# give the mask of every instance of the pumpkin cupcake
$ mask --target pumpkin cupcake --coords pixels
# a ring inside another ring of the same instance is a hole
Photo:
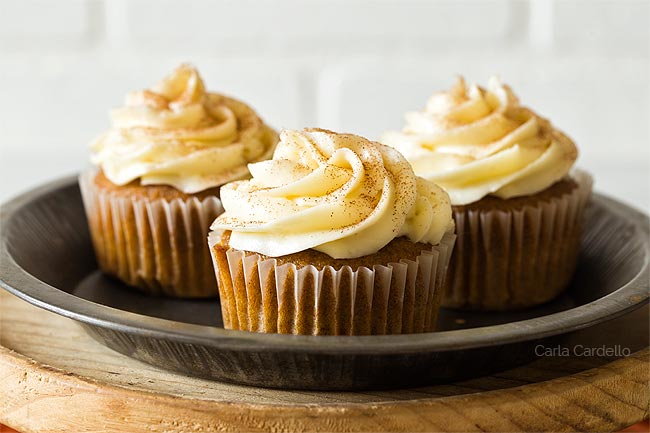
[[[436,183],[446,190],[450,195],[458,236],[457,244],[451,262],[443,306],[476,310],[510,310],[537,305],[553,299],[567,287],[574,272],[578,257],[584,213],[592,189],[592,179],[587,173],[572,169],[578,153],[574,142],[545,119],[521,105],[509,87],[492,77],[486,89],[475,85],[467,86],[462,78],[447,92],[436,93],[430,98],[424,111],[408,113],[403,131],[386,133],[381,141],[399,150],[410,162],[416,174]]]
[[[449,196],[433,183],[415,176],[407,161],[394,149],[352,134],[339,134],[318,128],[300,131],[283,131],[273,159],[249,165],[253,179],[233,182],[222,187],[221,196],[225,212],[214,221],[209,238],[217,275],[225,328],[258,332],[323,335],[401,334],[432,331],[435,326],[447,266],[455,238]]]
[[[188,65],[181,65],[170,75],[150,89],[129,93],[124,107],[111,111],[113,128],[100,136],[92,143],[92,162],[100,168],[81,173],[80,186],[98,263],[102,270],[148,293],[184,297],[208,297],[217,295],[210,256],[205,242],[210,224],[223,210],[219,193],[221,184],[248,176],[247,163],[270,158],[278,137],[245,103],[220,94],[208,93],[196,69]]]

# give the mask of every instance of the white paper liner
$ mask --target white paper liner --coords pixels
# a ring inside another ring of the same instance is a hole
[[[218,279],[224,328],[257,332],[320,335],[350,335],[393,334],[427,332],[434,330],[448,266],[456,236],[448,232],[439,244],[422,252],[414,261],[402,259],[399,263],[354,269],[347,265],[337,270],[328,265],[319,270],[313,264],[298,268],[294,263],[278,265],[276,259],[263,259],[257,254],[233,249],[213,248],[221,239],[222,231],[213,231],[208,237]]]
[[[97,170],[87,170],[80,175],[79,182],[97,260],[102,270],[120,279],[126,283],[149,293],[181,297],[209,297],[218,295],[211,258],[205,241],[212,221],[224,211],[219,197],[208,197],[201,200],[195,197],[184,200],[179,198],[169,201],[162,199],[153,200],[142,197],[129,197],[103,190],[94,183]]]
[[[454,216],[458,237],[451,263],[442,305],[451,308],[478,310],[511,310],[541,304],[554,298],[566,288],[575,270],[579,251],[584,214],[591,193],[593,181],[589,174],[581,170],[574,170],[570,176],[579,185],[569,193],[543,201],[536,205],[527,205],[519,209],[508,210],[462,210],[454,208]]]

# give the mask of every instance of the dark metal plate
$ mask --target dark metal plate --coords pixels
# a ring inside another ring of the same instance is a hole
[[[617,317],[648,301],[649,223],[647,216],[619,202],[596,194],[590,206],[578,270],[569,290],[556,300],[540,307],[514,313],[474,313],[443,310],[437,333],[392,336],[328,337],[261,334],[223,330],[218,300],[184,300],[146,296],[100,273],[94,258],[76,178],[65,178],[29,192],[2,206],[0,221],[0,286],[38,306],[79,321],[94,338],[111,348],[134,358],[185,374],[244,384],[272,387],[310,389],[355,389],[418,386],[486,374],[526,362],[535,356],[533,348],[543,340],[560,338],[568,333]]]

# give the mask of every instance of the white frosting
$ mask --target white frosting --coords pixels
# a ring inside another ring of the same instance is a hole
[[[487,90],[474,85],[468,87],[461,78],[450,91],[433,94],[423,112],[406,113],[406,125],[401,132],[388,132],[382,137],[381,141],[399,150],[410,162],[416,174],[432,181],[444,188],[449,193],[453,205],[462,205],[477,201],[489,194],[504,198],[534,194],[550,186],[568,174],[577,157],[577,150],[573,142],[544,119],[520,105],[518,100],[508,86],[504,85],[494,77],[489,82]]]
[[[247,176],[247,163],[270,157],[277,139],[276,133],[265,125],[252,109],[242,102],[219,94],[207,93],[198,72],[192,66],[182,65],[151,89],[132,93],[127,96],[125,106],[111,111],[113,128],[96,139],[91,146],[93,151],[92,162],[100,165],[106,177],[115,184],[123,185],[137,179],[144,185],[164,184],[173,186],[186,193],[193,193],[221,185],[229,181]]]
[[[274,257],[311,249],[323,252],[334,258],[353,258],[375,253],[397,236],[406,236],[414,242],[437,244],[445,233],[453,228],[450,202],[447,194],[431,182],[416,177],[406,160],[394,149],[351,134],[340,134],[318,129],[309,129],[302,131],[283,131],[272,160],[249,164],[252,180],[232,182],[221,187],[221,198],[225,211],[212,225],[212,230],[231,230],[230,246],[236,249],[251,251]]]

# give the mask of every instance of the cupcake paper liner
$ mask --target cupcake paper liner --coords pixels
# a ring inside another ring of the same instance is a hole
[[[408,260],[354,270],[347,265],[337,270],[327,265],[320,270],[311,265],[299,267],[286,263],[279,266],[276,259],[262,259],[258,254],[232,249],[213,248],[221,239],[221,230],[210,233],[209,242],[219,285],[224,328],[256,332],[315,335],[357,335],[414,333],[434,331],[447,268],[456,236],[448,232],[439,244],[423,251],[414,261]]]
[[[566,288],[575,270],[579,251],[584,212],[590,197],[593,182],[590,174],[576,169],[570,176],[579,185],[569,193],[546,200],[534,205],[526,205],[519,209],[507,210],[460,210],[454,207],[454,217],[458,239],[451,262],[442,305],[446,307],[473,310],[511,310],[541,304],[554,298]]]
[[[209,297],[218,295],[214,274],[206,240],[210,224],[224,210],[218,197],[210,197],[200,200],[194,197],[184,200],[179,198],[172,200],[129,197],[103,190],[95,184],[96,170],[88,170],[80,175],[79,182],[92,240],[100,268],[130,285],[152,294],[161,294],[178,297]]]

